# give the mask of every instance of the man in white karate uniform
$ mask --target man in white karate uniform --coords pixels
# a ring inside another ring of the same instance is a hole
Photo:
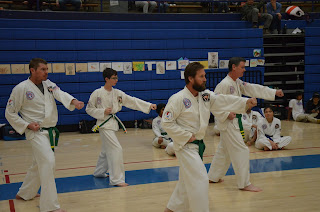
[[[48,75],[48,71],[47,62],[40,58],[35,58],[30,61],[29,67],[30,71],[30,78],[20,83],[13,89],[7,104],[5,115],[8,121],[17,132],[21,134],[25,133],[27,140],[31,143],[33,156],[33,164],[29,169],[22,185],[16,197],[17,199],[30,200],[39,195],[37,193],[41,185],[40,208],[41,212],[53,211],[58,212],[66,211],[61,209],[58,200],[54,175],[55,165],[55,158],[53,148],[57,143],[53,139],[53,131],[56,131],[56,139],[58,132],[55,127],[58,119],[57,107],[55,100],[61,102],[65,107],[71,111],[77,108],[79,110],[84,107],[84,103],[77,100],[69,94],[63,91],[54,83],[47,79]]]
[[[209,182],[206,169],[202,161],[203,153],[205,146],[203,140],[209,122],[210,112],[225,111],[235,111],[239,113],[244,113],[248,107],[252,107],[256,105],[256,98],[249,99],[224,95],[217,95],[210,91],[205,89],[206,79],[204,66],[197,62],[189,64],[186,68],[184,73],[186,84],[184,89],[170,97],[162,118],[162,126],[168,134],[173,140],[174,149],[180,165],[179,176],[179,180],[166,208],[164,212],[184,212],[188,211],[197,212],[209,212],[209,205],[208,194]]]
[[[211,182],[223,182],[222,177],[226,174],[231,162],[237,179],[238,188],[245,191],[251,191],[258,192],[263,190],[254,186],[250,183],[249,158],[249,150],[245,143],[240,130],[242,123],[240,125],[241,119],[241,115],[235,111],[232,112],[222,112],[215,114],[218,120],[218,127],[220,131],[220,141],[217,152],[214,155],[208,175]],[[217,86],[215,90],[216,93],[228,95],[239,96],[243,95],[271,100],[275,100],[275,95],[280,97],[284,96],[282,90],[271,89],[267,87],[255,84],[251,84],[238,79],[242,77],[245,71],[245,59],[240,57],[234,57],[229,60],[229,73]]]
[[[154,147],[159,148],[165,149],[166,153],[171,156],[174,156],[175,154],[173,147],[172,139],[169,137],[162,127],[161,120],[163,113],[164,109],[166,105],[162,103],[161,103],[157,105],[157,109],[156,110],[158,114],[158,116],[152,120],[152,128],[154,135],[155,133],[155,138],[154,138],[152,143]]]
[[[118,81],[117,71],[107,68],[103,71],[103,77],[105,81],[105,85],[100,88],[95,90],[91,95],[85,111],[97,120],[97,124],[99,126],[99,132],[102,142],[102,147],[94,174],[95,177],[107,177],[106,171],[109,171],[110,179],[110,185],[124,187],[129,185],[125,181],[125,174],[122,148],[116,136],[115,132],[119,130],[119,126],[123,126],[124,131],[125,129],[119,118],[115,114],[121,110],[123,106],[146,113],[149,113],[151,109],[155,110],[157,106],[126,94],[122,91],[114,88]]]

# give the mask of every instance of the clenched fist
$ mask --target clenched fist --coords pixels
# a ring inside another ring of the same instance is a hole
[[[246,103],[248,108],[251,108],[257,105],[257,99],[255,98],[249,98]]]

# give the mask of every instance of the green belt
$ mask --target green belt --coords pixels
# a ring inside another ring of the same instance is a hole
[[[107,119],[99,125],[94,127],[92,130],[94,132],[95,132],[106,123],[112,118],[113,118],[118,122],[119,128],[123,129],[124,132],[127,133],[127,131],[124,125],[121,121],[116,115],[112,114],[111,113],[108,119]]]
[[[205,150],[205,148],[206,148],[204,143],[203,140],[196,140],[190,143],[197,144],[199,147],[199,154],[202,160],[203,160],[203,154]]]
[[[47,130],[49,134],[50,143],[52,151],[54,151],[54,147],[58,145],[59,135],[60,134],[59,130],[55,127],[52,127],[48,128],[40,128],[43,130]],[[53,131],[55,131],[55,140],[54,142],[53,135]]]
[[[168,135],[166,134],[168,133],[165,132],[161,133],[161,135]]]
[[[241,116],[242,118],[242,114],[236,114],[236,116],[238,119],[238,121],[240,132],[242,136],[243,140],[245,140],[245,135],[244,131]]]

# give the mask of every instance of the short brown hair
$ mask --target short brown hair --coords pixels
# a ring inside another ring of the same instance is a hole
[[[198,62],[194,62],[189,64],[188,64],[186,68],[185,67],[184,75],[186,84],[188,84],[190,82],[188,78],[190,76],[194,78],[196,75],[198,70],[203,69],[204,69],[204,66]]]
[[[38,68],[40,63],[45,64],[46,66],[47,62],[47,61],[41,58],[34,58],[30,61],[29,66],[29,70],[32,68],[36,69]]]
[[[105,68],[103,72],[103,77],[105,82],[105,78],[111,79],[110,78],[112,77],[110,76],[116,75],[117,77],[117,71],[116,71],[113,69],[109,68]]]
[[[246,59],[245,59],[241,57],[234,57],[230,58],[228,66],[229,70],[230,73],[232,70],[233,63],[236,67],[237,66],[241,63],[239,62],[246,62]]]

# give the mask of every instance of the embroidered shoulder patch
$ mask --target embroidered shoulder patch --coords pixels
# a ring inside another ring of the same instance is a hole
[[[206,93],[202,94],[202,97],[203,101],[207,102],[210,101],[210,94],[209,93]]]
[[[32,100],[34,97],[35,96],[33,92],[31,91],[27,91],[26,93],[26,97],[28,100]]]
[[[191,102],[188,98],[184,98],[183,101],[183,103],[186,109],[190,108],[192,106]]]
[[[122,96],[118,96],[118,98],[117,98],[119,103],[122,104]]]

